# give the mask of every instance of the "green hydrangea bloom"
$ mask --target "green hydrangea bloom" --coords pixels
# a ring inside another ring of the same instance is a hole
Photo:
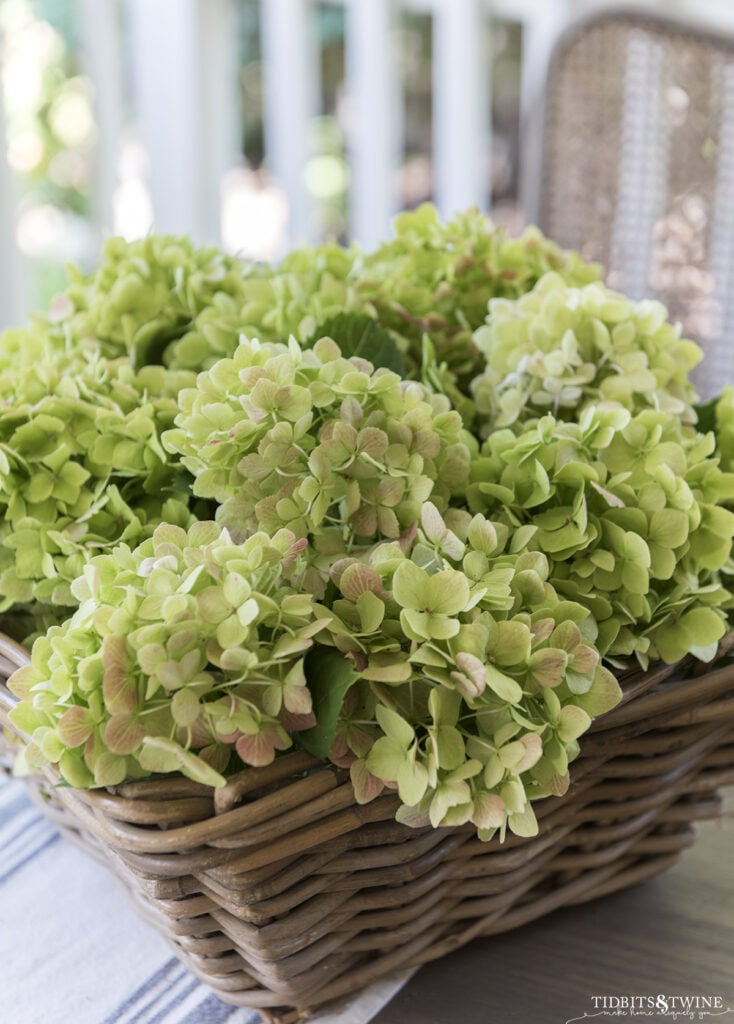
[[[471,385],[483,434],[549,412],[560,419],[577,419],[589,405],[620,406],[634,413],[657,408],[690,424],[697,422],[693,404],[697,397],[687,375],[702,357],[701,350],[666,321],[667,311],[660,303],[646,300],[636,303],[598,283],[574,288],[558,274],[548,274],[527,294],[515,301],[492,299],[486,324],[475,332],[474,340],[486,359],[487,368]]]
[[[194,320],[185,334],[169,346],[164,355],[165,362],[172,367],[207,369],[219,358],[232,356],[241,337],[257,339],[262,342],[282,342],[292,335],[304,345],[312,338],[318,326],[340,313],[351,310],[370,311],[356,293],[354,282],[362,258],[356,247],[345,249],[335,245],[323,245],[290,253],[277,268],[261,265],[248,265],[239,290],[235,295],[220,293]]]
[[[288,346],[242,342],[232,359],[221,361],[197,379],[197,387],[180,392],[176,428],[163,436],[166,448],[181,455],[183,464],[195,475],[194,494],[219,502],[218,521],[239,531],[292,529],[299,538],[337,528],[342,534],[341,549],[380,538],[396,538],[417,521],[422,505],[429,497],[442,509],[461,492],[468,478],[470,455],[476,445],[445,398],[359,358],[345,359],[333,340],[325,338],[304,351],[293,338]]]
[[[112,238],[105,243],[99,268],[89,277],[70,267],[70,284],[52,306],[52,316],[46,319],[46,329],[63,343],[75,343],[84,338],[97,338],[104,356],[111,358],[127,355],[135,366],[161,362],[166,352],[166,362],[184,369],[199,368],[199,364],[175,360],[175,342],[189,332],[198,316],[217,302],[232,298],[242,299],[247,277],[258,269],[212,247],[197,248],[185,237],[152,235],[144,239],[129,242],[121,238]]]
[[[331,606],[334,617],[328,628],[334,644],[353,660],[360,679],[349,693],[330,755],[338,764],[349,766],[358,799],[368,801],[386,785],[396,788],[403,805],[397,817],[408,824],[459,825],[471,820],[485,839],[508,828],[517,835],[532,836],[538,829],[530,801],[568,788],[568,763],[579,753],[578,739],[596,715],[614,706],[620,697],[619,685],[601,663],[595,643],[596,627],[586,608],[557,594],[548,579],[549,561],[541,552],[526,550],[533,531],[511,531],[506,524],[458,510],[449,510],[444,518],[430,501],[423,508],[420,527],[410,544],[381,544],[363,557],[342,559],[331,572],[340,594]]]
[[[359,295],[372,307],[379,322],[402,340],[414,375],[421,373],[423,336],[429,337],[438,358],[465,385],[482,367],[481,355],[472,343],[471,332],[483,323],[491,298],[514,299],[531,290],[537,281],[549,271],[555,271],[571,285],[582,285],[600,278],[600,266],[584,261],[578,254],[562,250],[535,228],[527,228],[520,237],[513,238],[474,208],[442,224],[433,205],[425,204],[413,211],[401,214],[394,221],[395,237],[365,257],[357,285]]]
[[[108,360],[91,344],[66,352],[47,344],[41,357],[0,372],[0,509],[4,517],[0,530],[0,611],[11,609],[32,629],[34,618],[39,627],[66,615],[76,603],[69,587],[89,557],[122,540],[137,544],[161,520],[186,525],[190,518],[188,507],[190,488],[181,469],[161,447],[160,434],[173,423],[178,389],[194,381],[193,374],[150,366],[135,372],[126,358]],[[8,357],[18,339],[17,331],[3,337],[3,354]]]
[[[685,428],[669,414],[650,410],[631,416],[628,410],[588,408],[577,423],[562,422],[548,415],[516,433],[508,428],[493,433],[472,465],[468,499],[470,509],[495,516],[514,528],[524,526],[533,532],[531,546],[550,558],[550,581],[558,591],[586,605],[599,625],[599,648],[610,657],[636,655],[644,665],[650,657],[674,662],[690,651],[709,660],[727,626],[721,606],[728,597],[716,574],[728,560],[734,528],[734,515],[720,504],[733,493],[734,476],[722,472],[713,456],[714,438]]]
[[[289,587],[283,574],[300,556],[301,544],[286,530],[269,537],[259,532],[239,544],[212,522],[197,522],[187,531],[167,524],[157,527],[152,537],[133,550],[125,544],[91,560],[72,587],[80,605],[74,616],[34,642],[31,664],[15,673],[9,685],[20,701],[10,714],[14,726],[31,738],[21,757],[26,771],[57,762],[64,780],[76,787],[107,786],[156,773],[178,771],[208,785],[222,785],[230,762],[263,765],[292,744],[289,733],[313,724],[311,699],[303,671],[303,656],[329,617],[316,618],[314,599]]]

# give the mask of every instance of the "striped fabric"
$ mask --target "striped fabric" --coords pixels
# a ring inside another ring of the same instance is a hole
[[[28,800],[23,783],[0,775],[0,963],[3,967],[0,994],[0,1021],[4,1024],[152,1024],[260,1024],[257,1012],[225,1005],[181,966],[162,939],[136,916],[110,873],[61,838],[54,828]],[[372,987],[358,999],[334,1011],[315,1016],[311,1024],[366,1024],[399,989],[408,977],[407,973]]]

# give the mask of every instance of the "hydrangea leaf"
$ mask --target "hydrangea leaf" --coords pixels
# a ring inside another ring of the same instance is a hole
[[[313,333],[312,340],[327,337],[332,339],[336,342],[344,356],[348,358],[355,356],[368,360],[375,368],[386,368],[404,377],[406,372],[405,361],[396,343],[389,333],[372,318],[364,314],[350,313],[342,313],[321,323]]]
[[[343,702],[347,693],[359,678],[353,663],[334,648],[315,646],[305,658],[305,673],[312,696],[313,708],[317,723],[314,727],[298,734],[298,744],[314,756],[326,759],[334,739]]]

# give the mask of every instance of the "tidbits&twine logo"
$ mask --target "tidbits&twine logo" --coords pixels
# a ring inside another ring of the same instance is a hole
[[[590,997],[593,1009],[568,1019],[564,1024],[569,1024],[594,1018],[615,1017],[619,1019],[646,1018],[656,1020],[705,1021],[712,1018],[734,1013],[724,998],[719,995],[657,995],[602,995]]]

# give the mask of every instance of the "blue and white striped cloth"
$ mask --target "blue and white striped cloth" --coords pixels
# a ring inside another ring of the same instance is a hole
[[[63,839],[28,799],[23,783],[0,776],[0,1020],[1,1024],[235,1024],[259,1024],[259,1015],[253,1011],[226,1005],[182,967],[163,940],[133,912],[112,874]],[[353,1002],[313,1018],[313,1024],[366,1024],[402,986],[409,975],[404,973],[372,987]]]

